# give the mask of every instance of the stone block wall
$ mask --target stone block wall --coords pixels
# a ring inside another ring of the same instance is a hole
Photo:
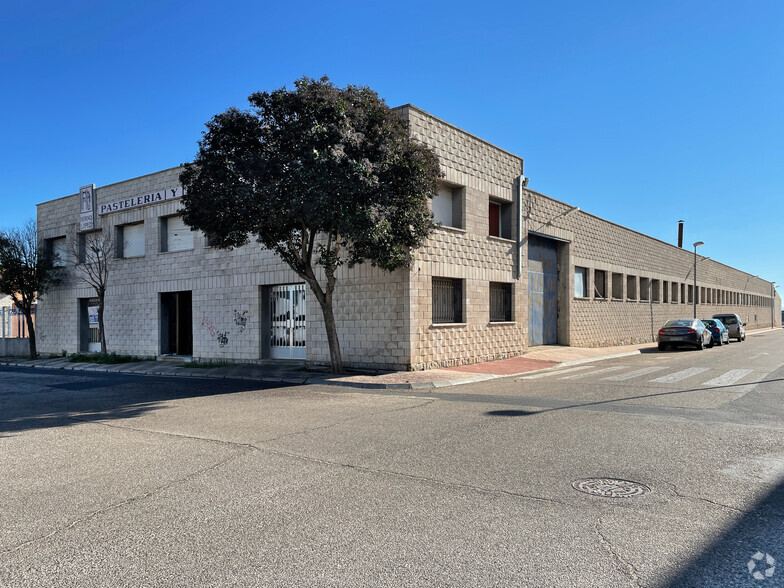
[[[301,283],[300,278],[272,252],[254,242],[231,251],[209,247],[201,232],[195,232],[193,250],[161,252],[161,218],[178,213],[180,200],[171,200],[98,216],[98,229],[115,232],[117,226],[144,221],[145,252],[143,257],[117,259],[113,261],[106,301],[105,319],[108,351],[144,356],[156,356],[161,353],[160,294],[164,292],[192,291],[193,357],[200,360],[258,361],[262,352],[261,314],[268,311],[261,307],[261,286]],[[355,367],[405,369],[410,363],[407,302],[408,276],[406,272],[387,273],[364,264],[353,269],[341,268],[334,300],[334,306],[344,363]],[[79,299],[95,297],[93,289],[79,280],[69,258],[65,284],[41,296],[38,336],[39,348],[43,354],[80,351]],[[39,237],[44,240],[65,236],[69,244],[78,238],[79,214],[78,194],[39,204],[38,211]],[[179,167],[96,189],[98,205],[179,185]],[[308,288],[306,296],[307,360],[316,363],[329,363],[329,354],[321,309]]]
[[[579,210],[569,213],[574,207],[530,190],[525,190],[524,222],[528,230],[565,239],[569,242],[568,271],[560,274],[561,284],[566,284],[568,307],[562,309],[566,335],[558,343],[587,347],[634,344],[655,341],[658,330],[668,319],[693,317],[693,299],[688,296],[694,281],[694,250],[675,246]],[[732,313],[740,315],[749,329],[771,327],[771,308],[774,326],[780,326],[775,317],[780,314],[781,298],[771,298],[771,283],[701,255],[697,248],[697,318],[710,318],[713,314]],[[574,296],[574,271],[576,267],[587,268],[589,289],[587,298]],[[597,270],[605,271],[606,298],[598,297],[593,287]],[[621,276],[624,293],[617,299],[613,299],[611,283],[613,273]],[[635,292],[627,291],[630,278]],[[673,283],[677,293],[677,301],[673,301]],[[654,284],[658,284],[658,296],[654,295]]]
[[[687,293],[693,282],[693,253],[597,217],[532,190],[524,190],[521,203],[522,224],[517,224],[517,179],[523,172],[523,160],[408,104],[394,110],[409,123],[411,135],[434,149],[443,168],[445,185],[460,193],[460,227],[438,227],[417,253],[413,267],[390,274],[367,265],[339,271],[334,308],[345,365],[364,368],[421,369],[468,364],[523,354],[528,348],[527,236],[533,232],[559,241],[558,344],[580,346],[608,346],[653,341],[659,328],[667,319],[691,316],[693,307]],[[145,256],[115,261],[106,302],[106,322],[109,351],[154,357],[161,352],[161,292],[192,291],[194,357],[203,360],[258,361],[263,355],[264,344],[262,287],[303,282],[276,255],[254,243],[229,251],[209,247],[201,233],[195,233],[193,250],[161,253],[161,217],[178,213],[179,200],[172,200],[98,216],[98,228],[113,233],[118,225],[144,221]],[[771,283],[698,255],[697,274],[699,318],[726,311],[739,314],[750,328],[770,326],[772,309],[775,324],[780,326],[781,298],[771,299]],[[95,296],[91,288],[78,280],[71,264],[66,283],[41,296],[38,311],[38,344],[42,354],[79,351],[79,300]],[[39,204],[38,223],[40,239],[77,239],[79,222],[78,194]],[[99,205],[179,185],[180,168],[174,168],[96,189]],[[462,320],[457,324],[433,323],[433,278],[457,279],[462,287]],[[307,290],[307,360],[316,363],[330,362],[321,309]],[[511,284],[512,321],[490,322],[490,283]],[[489,236],[489,201],[511,208],[511,239]],[[574,268],[586,269],[589,287],[587,297],[574,296]],[[592,288],[599,270],[606,272],[606,297],[601,299]],[[617,300],[611,294],[613,273],[619,277],[621,286]],[[523,264],[518,275],[518,237]],[[659,299],[653,300],[653,284],[658,284]]]
[[[430,146],[438,155],[446,184],[463,189],[463,224],[462,228],[438,227],[416,255],[416,261],[411,270],[411,369],[422,369],[469,364],[519,355],[525,351],[527,334],[525,281],[516,276],[517,240],[489,236],[489,201],[513,205],[516,201],[516,180],[523,172],[523,160],[412,106],[408,105],[395,110],[408,121],[412,136]],[[432,281],[434,277],[460,279],[463,287],[463,321],[458,324],[433,324]],[[512,285],[512,322],[490,322],[489,290],[491,281]],[[513,238],[517,233],[517,223],[513,213],[511,230]]]

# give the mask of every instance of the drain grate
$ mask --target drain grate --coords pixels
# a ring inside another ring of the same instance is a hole
[[[641,496],[648,493],[652,490],[647,486],[641,483],[627,480],[611,478],[587,478],[574,481],[571,485],[577,490],[589,494],[597,496],[615,498],[624,498]]]

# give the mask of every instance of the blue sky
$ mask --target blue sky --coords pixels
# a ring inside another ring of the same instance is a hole
[[[170,167],[191,159],[206,120],[231,106],[245,107],[248,94],[292,84],[297,77],[327,75],[338,84],[370,85],[392,106],[408,102],[524,158],[529,187],[604,218],[672,243],[677,240],[677,220],[685,220],[685,242],[705,241],[699,253],[784,286],[784,3],[774,0],[747,3],[681,0],[677,2],[394,2],[275,2],[172,0],[114,2],[82,1],[29,3],[13,0],[4,4],[0,25],[0,70],[3,123],[0,145],[0,227],[17,226],[35,215],[35,203],[74,193],[84,184],[103,185]]]

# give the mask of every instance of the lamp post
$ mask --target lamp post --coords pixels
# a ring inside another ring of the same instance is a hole
[[[775,327],[774,326],[774,314],[775,312],[774,307],[775,309],[774,286],[778,283],[774,282],[771,282],[771,298],[770,302],[771,306],[771,328]]]
[[[694,251],[694,262],[693,279],[694,283],[693,290],[694,288],[693,297],[693,307],[694,319],[698,318],[697,317],[697,298],[698,296],[696,270],[697,268],[697,256],[696,251],[697,247],[704,245],[704,242],[698,241],[693,243]]]

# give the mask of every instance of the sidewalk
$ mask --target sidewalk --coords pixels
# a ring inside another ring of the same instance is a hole
[[[0,358],[0,365],[81,371],[125,373],[167,376],[214,378],[229,378],[293,384],[321,384],[373,389],[421,389],[438,388],[519,375],[547,369],[639,354],[645,350],[656,350],[656,342],[637,345],[594,348],[583,348],[563,346],[539,346],[522,356],[501,360],[464,366],[413,372],[359,373],[350,373],[337,376],[312,368],[307,368],[300,362],[270,362],[239,364],[217,368],[183,367],[185,362],[161,361],[149,361],[119,364],[72,363],[66,358],[29,360],[13,358]],[[781,329],[776,328],[746,332],[750,336]]]
[[[148,361],[119,364],[96,364],[71,362],[66,358],[36,359],[0,358],[0,365],[96,372],[126,373],[165,376],[221,378],[230,378],[294,384],[323,384],[375,389],[418,389],[437,388],[518,375],[554,367],[640,353],[641,349],[656,347],[649,343],[642,345],[590,349],[559,346],[543,346],[519,357],[465,366],[414,372],[352,373],[336,376],[309,368],[298,362],[273,362],[237,364],[226,367],[210,368],[184,367],[184,362],[162,361]]]

